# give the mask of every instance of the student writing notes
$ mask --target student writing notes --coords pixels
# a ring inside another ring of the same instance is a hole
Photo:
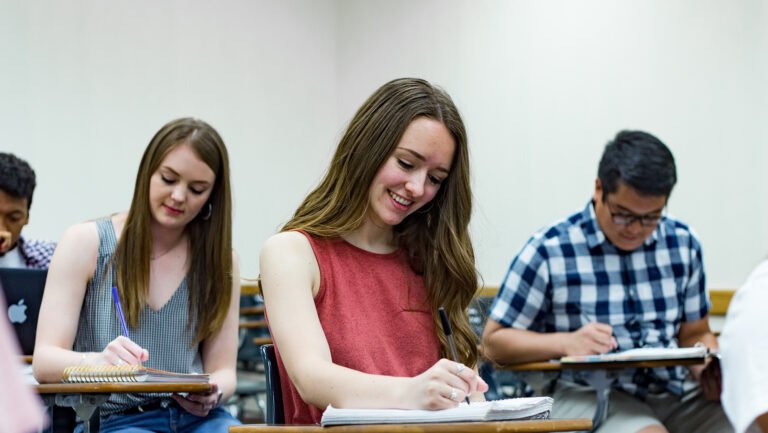
[[[39,382],[59,382],[66,367],[81,365],[135,365],[181,373],[209,373],[213,391],[208,393],[191,393],[185,396],[161,394],[113,394],[100,411],[102,432],[114,432],[131,426],[139,431],[223,431],[238,421],[217,405],[234,392],[237,338],[239,287],[238,266],[231,247],[231,201],[227,150],[218,133],[206,123],[197,119],[183,118],[168,123],[155,134],[145,151],[138,171],[132,203],[128,212],[73,226],[65,232],[52,260],[40,314],[33,368]],[[128,327],[126,337],[112,292],[115,286]]]
[[[323,409],[330,404],[338,408],[370,408],[437,409],[457,406],[467,395],[485,392],[488,388],[471,367],[477,362],[476,341],[464,312],[476,289],[477,279],[468,228],[471,212],[467,140],[463,123],[451,99],[444,91],[421,79],[397,79],[382,86],[358,110],[339,143],[326,176],[306,198],[282,231],[268,240],[261,253],[262,286],[271,332],[278,351],[286,423],[319,423]],[[443,304],[452,324],[460,363],[447,359],[448,343],[440,329],[437,310]]]
[[[582,210],[540,230],[529,239],[514,259],[491,309],[483,337],[485,354],[500,363],[535,361],[568,356],[588,355],[646,347],[690,347],[699,343],[716,350],[717,342],[708,325],[708,307],[701,246],[696,235],[687,225],[663,214],[677,177],[672,151],[656,137],[643,131],[620,131],[606,146],[600,161],[591,199]],[[608,416],[597,432],[626,433],[700,432],[723,433],[731,430],[717,400],[719,396],[715,363],[706,366],[627,370],[620,373],[611,396]],[[591,417],[595,410],[596,402],[593,390],[584,388],[584,377],[566,370],[558,382],[554,394],[553,417]]]

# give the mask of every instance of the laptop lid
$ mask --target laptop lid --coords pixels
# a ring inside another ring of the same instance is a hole
[[[21,350],[23,355],[32,355],[34,349],[37,324],[47,274],[47,270],[16,268],[0,268],[0,285],[3,291],[7,306],[6,311],[1,312],[4,320],[9,320],[16,333]]]

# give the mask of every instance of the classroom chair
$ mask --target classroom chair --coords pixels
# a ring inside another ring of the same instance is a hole
[[[267,389],[266,412],[265,420],[267,425],[281,425],[285,423],[281,386],[275,350],[273,344],[265,344],[259,347],[261,353],[265,371],[265,376]]]

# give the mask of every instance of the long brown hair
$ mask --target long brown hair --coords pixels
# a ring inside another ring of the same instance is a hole
[[[139,316],[146,303],[149,284],[152,237],[151,227],[152,219],[149,202],[150,179],[170,151],[181,145],[188,145],[195,153],[215,173],[215,181],[207,203],[199,215],[184,227],[189,240],[189,268],[186,278],[189,291],[189,305],[190,317],[196,317],[195,343],[202,341],[220,329],[227,314],[231,298],[232,278],[231,203],[228,155],[223,141],[215,129],[202,120],[190,118],[181,118],[167,123],[155,134],[145,151],[138,170],[132,203],[112,260],[112,265],[116,267],[117,285],[129,325],[138,326]],[[210,216],[206,215],[210,206]]]
[[[329,238],[353,231],[362,225],[368,208],[368,192],[374,176],[396,148],[407,127],[418,117],[425,117],[441,122],[452,133],[456,148],[451,170],[432,202],[409,216],[394,228],[399,243],[408,252],[413,269],[424,276],[436,329],[441,330],[438,308],[444,306],[454,327],[459,358],[467,365],[475,365],[477,359],[476,338],[469,323],[466,310],[477,289],[477,274],[474,263],[474,254],[468,231],[472,202],[466,130],[458,110],[446,92],[422,79],[402,78],[385,83],[361,106],[351,121],[337,148],[327,172],[317,188],[308,195],[282,231],[300,229],[318,237]],[[448,345],[443,332],[438,332],[444,354],[448,355]]]

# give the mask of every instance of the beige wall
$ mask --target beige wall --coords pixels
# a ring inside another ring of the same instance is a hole
[[[15,2],[0,0],[0,149],[16,152],[34,164],[40,178],[28,235],[56,239],[67,225],[128,207],[138,160],[151,135],[168,119],[188,114],[206,119],[221,131],[231,151],[236,199],[235,240],[246,276],[258,274],[258,247],[287,217],[323,172],[338,137],[357,106],[381,83],[398,76],[420,76],[446,87],[462,110],[470,133],[476,209],[472,226],[480,271],[489,284],[499,284],[514,253],[536,228],[583,207],[590,195],[602,146],[620,128],[639,128],[655,133],[671,147],[677,159],[680,181],[669,204],[670,213],[690,223],[702,237],[710,286],[735,287],[768,251],[768,186],[763,175],[768,157],[768,8],[762,0],[538,1],[475,0],[199,1],[43,1]]]

